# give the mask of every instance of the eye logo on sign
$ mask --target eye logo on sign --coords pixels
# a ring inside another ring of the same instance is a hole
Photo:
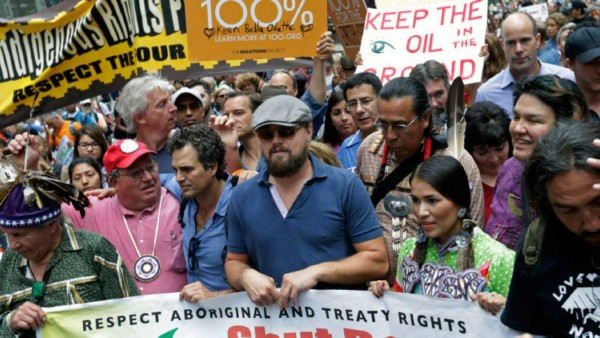
[[[394,46],[387,42],[382,40],[378,40],[370,44],[371,46],[371,51],[376,54],[381,54],[385,52],[387,47],[391,48],[391,49],[395,50]]]

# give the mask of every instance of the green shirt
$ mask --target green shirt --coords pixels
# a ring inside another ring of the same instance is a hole
[[[0,266],[0,337],[14,336],[6,320],[9,313],[28,301],[32,302],[44,307],[52,307],[62,305],[77,304],[133,296],[138,294],[135,283],[116,250],[107,240],[99,235],[81,230],[74,230],[71,225],[63,224],[63,232],[61,242],[54,251],[44,274],[45,290],[43,297],[37,301],[32,294],[32,287],[35,281],[26,277],[28,261],[13,250],[5,251]],[[26,332],[25,336],[34,336],[34,331]]]
[[[425,294],[433,297],[463,299],[469,300],[469,295],[484,291],[495,292],[506,297],[512,276],[515,253],[479,229],[475,227],[473,240],[474,268],[457,272],[458,250],[451,250],[441,259],[433,240],[429,239],[427,243],[427,250],[425,260],[420,269],[412,259],[417,240],[413,237],[405,241],[400,250],[396,280],[394,284],[394,290],[401,292]]]

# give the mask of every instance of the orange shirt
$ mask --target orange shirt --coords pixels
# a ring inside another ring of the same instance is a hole
[[[60,143],[61,139],[66,135],[70,141],[74,142],[75,138],[75,133],[82,127],[80,123],[76,122],[69,121],[65,121],[59,129],[60,130],[55,130],[49,138],[49,142],[52,149],[56,148]]]

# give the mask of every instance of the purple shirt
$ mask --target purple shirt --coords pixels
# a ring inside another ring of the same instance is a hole
[[[521,180],[524,164],[513,156],[504,163],[497,178],[493,200],[491,206],[492,212],[485,229],[488,234],[508,247],[515,250],[519,239],[524,229],[522,213],[521,192]]]
[[[119,203],[117,196],[100,200],[90,196],[91,207],[85,208],[85,218],[81,218],[80,214],[70,205],[63,204],[62,209],[66,218],[70,219],[75,227],[100,234],[111,242],[122,257],[129,271],[134,275],[133,267],[138,255],[123,220],[124,214],[132,235],[135,240],[141,255],[152,255],[159,206],[158,203],[152,207],[142,210],[137,217],[133,211],[127,209]],[[141,295],[162,293],[179,292],[187,281],[185,261],[182,246],[182,231],[178,221],[179,203],[176,198],[169,194],[165,188],[161,188],[162,204],[157,242],[154,256],[158,258],[161,265],[161,271],[158,277],[150,282],[135,281]]]

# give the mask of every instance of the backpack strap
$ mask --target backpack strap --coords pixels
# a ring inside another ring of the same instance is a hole
[[[536,218],[526,229],[522,252],[524,259],[525,263],[529,269],[533,269],[535,266],[541,254],[543,240],[546,228],[545,222],[541,221],[540,218]]]

